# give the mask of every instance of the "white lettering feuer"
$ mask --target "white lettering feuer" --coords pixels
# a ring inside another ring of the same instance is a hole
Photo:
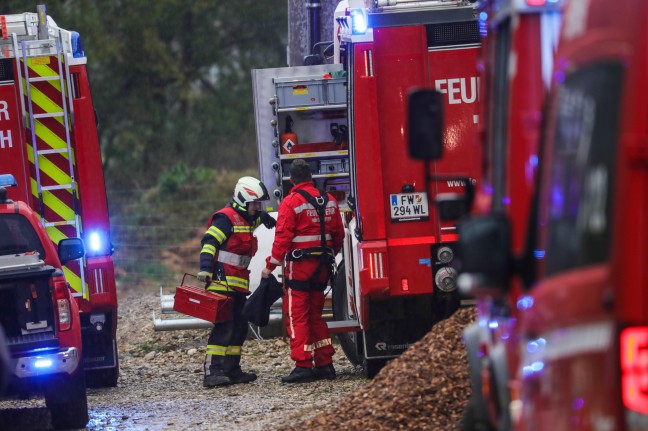
[[[12,148],[12,141],[11,130],[4,130],[0,129],[0,149]],[[8,109],[8,105],[6,101],[0,100],[0,122],[4,121],[8,121],[10,119]]]
[[[435,80],[435,89],[441,93],[448,95],[448,104],[459,104],[464,103],[468,104],[476,102],[478,100],[479,92],[479,77],[471,77],[469,78],[455,78]]]

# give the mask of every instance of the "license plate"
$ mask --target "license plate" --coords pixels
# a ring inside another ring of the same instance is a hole
[[[427,220],[429,217],[428,201],[426,193],[404,193],[400,194],[390,194],[390,203],[391,221],[412,221]]]

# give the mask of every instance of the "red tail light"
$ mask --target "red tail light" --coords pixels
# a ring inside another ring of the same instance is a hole
[[[629,409],[644,414],[648,414],[648,327],[632,327],[622,330],[620,338],[620,347],[622,379],[622,394],[624,406]]]
[[[408,280],[407,278],[403,278],[402,280],[401,278],[401,287],[403,291],[409,291],[409,285]]]
[[[69,298],[70,298],[67,284],[64,279],[53,279],[56,302],[56,307],[59,326],[59,331],[65,331],[71,329],[72,319]]]

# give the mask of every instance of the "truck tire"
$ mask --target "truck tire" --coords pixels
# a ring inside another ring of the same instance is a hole
[[[10,374],[10,365],[9,352],[7,346],[6,340],[2,326],[0,326],[0,396],[3,395],[8,385]]]
[[[348,307],[346,292],[346,283],[345,264],[343,260],[338,266],[335,281],[333,288],[333,315],[335,320],[347,320],[350,318],[347,311]],[[361,334],[353,331],[348,333],[338,333],[337,336],[345,355],[353,365],[357,365],[361,364],[363,359],[360,354],[358,347]]]
[[[481,417],[480,411],[477,399],[472,395],[463,413],[461,428],[461,431],[495,431],[495,428],[489,423],[487,419]]]
[[[370,359],[364,358],[363,363],[364,373],[367,378],[372,379],[375,377],[386,364],[389,360],[385,358],[375,359]]]
[[[79,369],[74,377],[57,377],[52,379],[45,392],[45,397],[46,405],[50,412],[53,429],[62,430],[85,428],[89,420],[85,381],[85,374],[83,370]]]

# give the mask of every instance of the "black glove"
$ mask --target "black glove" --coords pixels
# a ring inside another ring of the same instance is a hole
[[[276,220],[266,212],[265,211],[261,211],[259,216],[261,221],[266,228],[271,229],[275,227],[276,225]]]

